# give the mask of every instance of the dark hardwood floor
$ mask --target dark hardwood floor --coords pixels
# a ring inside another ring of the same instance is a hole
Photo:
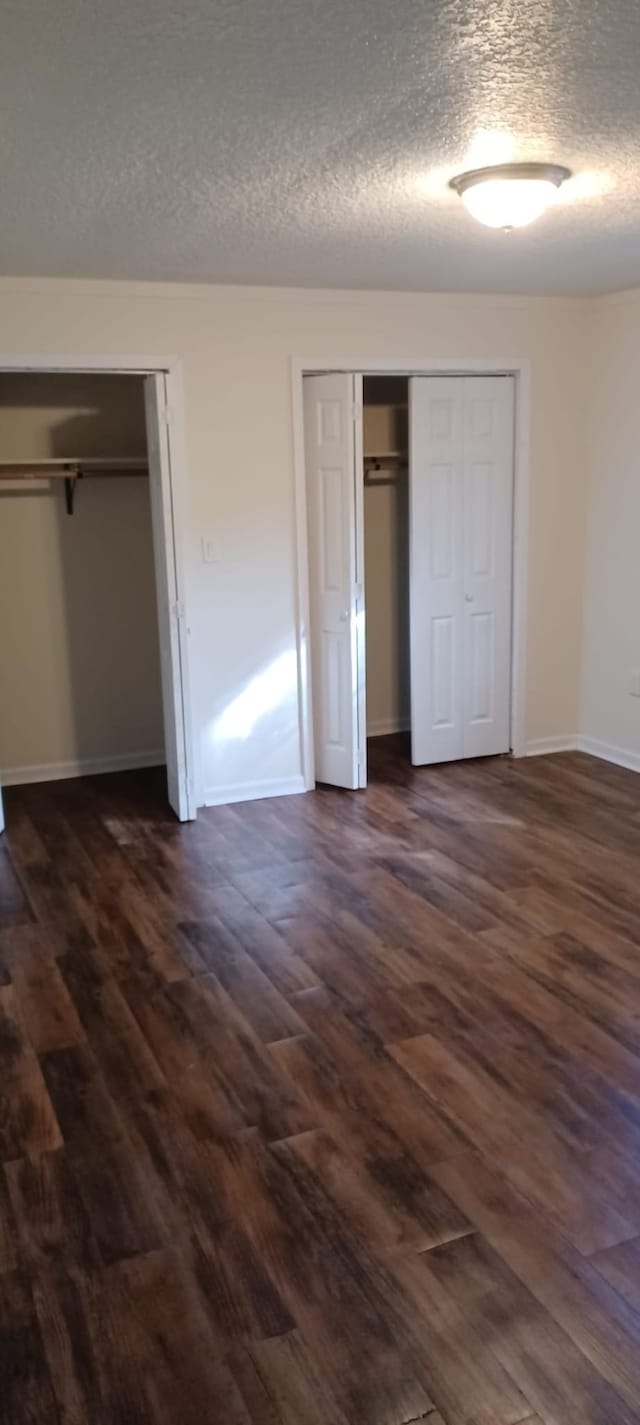
[[[519,762],[503,759],[413,771],[395,738],[371,745],[371,787],[360,795],[332,791],[211,810],[181,828],[164,808],[158,773],[129,774],[6,791],[7,834],[0,843],[0,1418],[4,1425],[399,1425],[426,1419],[430,1425],[630,1425],[640,1418],[640,783],[634,774],[574,753]]]

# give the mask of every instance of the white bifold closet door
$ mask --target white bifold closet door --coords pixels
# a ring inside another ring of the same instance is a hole
[[[186,659],[183,642],[186,635],[177,585],[175,554],[175,534],[171,493],[170,466],[171,459],[167,420],[166,380],[162,372],[145,377],[144,390],[152,525],[157,602],[168,801],[180,822],[195,818],[193,794],[187,773],[186,714],[184,703],[184,686],[186,674]]]
[[[410,435],[410,634],[412,762],[416,765],[508,752],[510,744],[510,727],[514,404],[513,377],[414,377],[409,381]]]
[[[304,377],[304,416],[307,495],[311,640],[311,661],[316,780],[350,789],[365,785],[366,773],[365,751],[366,741],[364,644],[363,565],[362,376],[342,372]]]

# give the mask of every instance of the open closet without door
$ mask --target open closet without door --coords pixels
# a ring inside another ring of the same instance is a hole
[[[188,757],[184,672],[181,661],[169,433],[164,372],[136,373],[6,370],[0,372],[0,658],[4,692],[0,704],[0,782],[11,785],[155,765],[166,766],[167,801],[181,820],[194,815],[186,772]]]
[[[367,737],[410,731],[411,762],[418,765],[505,753],[510,751],[513,623],[514,381],[513,375],[366,375],[334,372],[304,376],[303,389],[312,702],[315,780],[353,789],[367,784]]]

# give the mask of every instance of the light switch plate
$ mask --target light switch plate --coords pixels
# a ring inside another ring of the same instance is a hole
[[[640,668],[630,670],[629,677],[628,690],[630,695],[636,697],[640,697]]]
[[[218,543],[214,538],[207,536],[203,536],[201,541],[202,555],[202,563],[209,564],[219,562],[220,557]]]

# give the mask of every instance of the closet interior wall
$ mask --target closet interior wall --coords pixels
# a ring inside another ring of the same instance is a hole
[[[0,659],[3,693],[0,702],[0,781],[8,783],[79,774],[104,767],[164,761],[159,651],[148,477],[143,469],[139,475],[90,477],[77,482],[73,516],[66,512],[64,479],[0,481]],[[137,376],[9,373],[0,376],[0,462],[104,458],[146,460],[143,378]]]
[[[410,717],[409,650],[409,524],[408,495],[408,377],[364,377],[363,390],[363,448],[365,459],[364,511],[365,543],[367,736],[384,735],[409,728]]]

